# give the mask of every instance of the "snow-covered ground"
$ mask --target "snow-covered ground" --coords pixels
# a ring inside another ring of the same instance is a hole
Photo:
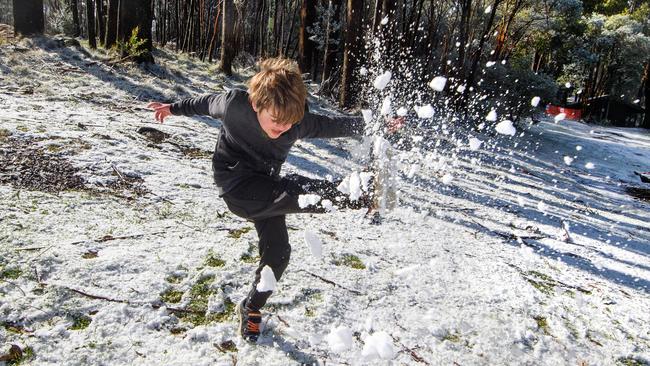
[[[488,131],[476,137],[484,143],[475,151],[466,137],[444,142],[434,151],[399,152],[400,204],[380,225],[369,225],[362,211],[341,211],[320,215],[296,215],[288,217],[293,258],[265,312],[263,336],[255,347],[238,339],[231,305],[245,296],[256,264],[256,237],[252,224],[230,214],[211,183],[210,155],[220,123],[206,118],[171,118],[160,126],[143,107],[150,100],[172,100],[237,85],[210,72],[210,66],[162,51],[157,54],[158,65],[146,70],[132,66],[108,65],[101,54],[89,54],[43,41],[0,46],[0,149],[10,149],[14,140],[26,141],[70,162],[85,180],[87,189],[51,193],[18,189],[9,183],[0,187],[0,354],[16,344],[24,350],[23,365],[216,365],[362,364],[485,365],[605,365],[650,364],[650,203],[630,195],[629,186],[642,187],[633,170],[650,170],[650,134],[647,130],[607,128],[548,119],[510,138]],[[362,168],[350,158],[361,142],[354,139],[304,141],[297,144],[284,169],[314,177],[343,177]],[[163,142],[154,142],[137,129],[150,126],[170,135]],[[135,177],[142,178],[141,191],[106,188]],[[322,258],[312,255],[318,238],[322,243]]]

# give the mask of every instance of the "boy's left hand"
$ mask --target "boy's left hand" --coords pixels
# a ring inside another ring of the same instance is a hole
[[[147,108],[155,110],[154,111],[154,118],[161,123],[163,123],[165,118],[173,114],[171,113],[170,108],[170,104],[165,104],[157,102],[152,102],[147,105]]]
[[[403,127],[405,124],[405,118],[403,117],[395,117],[397,118],[388,119],[387,122],[387,130],[389,134],[393,134]]]

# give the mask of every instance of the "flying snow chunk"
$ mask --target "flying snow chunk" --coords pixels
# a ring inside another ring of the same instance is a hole
[[[322,258],[322,243],[320,239],[317,234],[309,230],[305,230],[304,235],[305,242],[310,250],[312,256],[318,259]]]
[[[577,144],[576,149],[577,151],[581,151],[583,149],[582,146],[578,145]]]
[[[381,331],[373,334],[366,338],[364,347],[362,351],[362,355],[366,360],[370,360],[379,358],[385,360],[390,360],[394,358],[396,354],[396,351],[391,336],[385,332]]]
[[[557,123],[565,119],[566,118],[566,114],[564,113],[558,113],[554,118],[555,123]]]
[[[484,13],[487,14],[491,13],[492,9],[492,7],[491,6],[487,6],[485,9]]]
[[[361,172],[360,171],[359,176],[361,182],[361,186],[363,191],[368,192],[369,188],[369,184],[373,176],[373,174],[369,172]]]
[[[379,90],[383,90],[388,84],[390,81],[392,77],[392,73],[389,71],[387,71],[382,74],[376,77],[374,83],[374,87]]]
[[[366,124],[369,124],[373,119],[373,114],[371,110],[367,109],[362,109],[361,112],[363,117]]]
[[[388,16],[384,17],[381,21],[381,24],[384,25],[388,24],[389,20]]]
[[[566,83],[565,84],[566,89],[567,88],[571,88],[571,84],[572,83],[568,82]]]
[[[542,201],[540,201],[537,206],[537,209],[541,212],[546,213],[548,209],[548,205]]]
[[[497,114],[495,110],[491,110],[486,117],[486,120],[489,121],[493,122],[497,120]]]
[[[512,121],[508,120],[504,120],[496,125],[495,128],[497,132],[501,134],[513,136],[516,134],[516,130],[514,126],[513,125]]]
[[[335,210],[335,208],[332,201],[328,199],[325,199],[321,201],[321,203],[322,207],[326,209],[329,212],[331,212]]]
[[[633,104],[638,104],[640,101],[640,99],[635,99],[633,102]]]
[[[404,107],[400,107],[396,112],[398,116],[403,117],[407,115],[408,113],[408,109]]]
[[[497,63],[493,61],[489,61],[486,63],[486,67],[488,67],[488,68],[493,66]]]
[[[420,166],[417,164],[413,164],[410,168],[408,174],[407,172],[407,177],[409,178],[413,178],[415,175],[420,170]]]
[[[260,282],[256,285],[256,290],[260,292],[266,292],[275,290],[276,286],[276,279],[272,270],[267,264],[263,268],[260,274],[261,276]]]
[[[466,86],[464,85],[459,85],[456,90],[459,94],[465,93],[463,92],[466,90]]]
[[[482,141],[476,138],[473,137],[469,139],[469,146],[471,150],[475,151],[479,149],[482,143]]]
[[[442,178],[441,180],[443,184],[448,185],[453,181],[453,176],[450,174],[445,174]]]
[[[571,165],[574,160],[572,157],[568,156],[564,156],[563,160],[566,165]]]
[[[337,187],[338,191],[339,191],[344,194],[349,194],[350,192],[350,179],[349,177],[345,177]]]
[[[531,99],[531,106],[536,107],[538,106],[541,99],[540,97],[536,96]]]
[[[441,93],[444,89],[446,84],[447,78],[446,78],[442,76],[438,76],[433,78],[429,84],[430,87],[435,90]]]
[[[594,169],[595,167],[595,165],[593,163],[589,162],[585,164],[585,168],[588,169]]]
[[[313,194],[306,194],[304,195],[299,195],[298,200],[299,206],[300,208],[304,208],[309,206],[318,204],[321,198],[320,196]]]
[[[366,76],[368,73],[368,69],[365,67],[361,67],[359,71],[359,72],[361,76]]]
[[[383,101],[382,104],[380,112],[382,116],[390,115],[391,113],[391,98],[390,96],[386,96]]]
[[[351,348],[353,341],[353,333],[348,327],[340,326],[332,329],[326,338],[329,346],[332,351],[336,353],[339,353]]]
[[[526,201],[525,200],[522,196],[518,196],[517,200],[519,205],[523,207],[526,205]]]
[[[415,110],[419,118],[424,119],[432,118],[434,115],[434,110],[430,103],[424,106],[417,106],[416,105]]]
[[[355,201],[359,199],[362,193],[361,180],[358,172],[354,172],[350,175],[349,182],[349,196],[350,200]]]

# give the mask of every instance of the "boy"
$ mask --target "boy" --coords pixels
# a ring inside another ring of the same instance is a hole
[[[362,134],[364,127],[363,119],[353,117],[331,117],[310,113],[306,107],[307,91],[296,63],[290,59],[266,59],[260,63],[260,70],[249,82],[249,91],[237,90],[184,100],[171,104],[151,103],[147,106],[155,110],[155,120],[162,122],[168,115],[209,115],[222,121],[222,126],[212,161],[215,182],[222,198],[233,213],[243,218],[253,221],[258,236],[260,260],[250,292],[237,306],[241,336],[248,342],[255,343],[260,335],[261,309],[271,295],[271,291],[261,292],[256,289],[262,269],[268,265],[278,281],[288,264],[291,250],[285,219],[285,214],[298,213],[319,213],[327,211],[317,204],[302,208],[298,204],[299,195],[316,194],[335,203],[340,207],[357,208],[369,207],[372,201],[366,197],[352,202],[339,192],[335,183],[294,175],[280,177],[279,173],[291,147],[300,138],[335,138]],[[390,129],[396,129],[396,124],[392,123]]]

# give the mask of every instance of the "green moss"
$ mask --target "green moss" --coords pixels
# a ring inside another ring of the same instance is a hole
[[[3,128],[0,128],[0,140],[1,140],[12,135],[11,131],[8,130]]]
[[[447,341],[455,343],[459,343],[461,340],[460,334],[458,332],[454,331],[450,331],[442,337],[442,338],[443,341]]]
[[[92,321],[92,320],[89,316],[82,314],[73,314],[72,316],[73,324],[67,329],[72,330],[82,330],[88,327]]]
[[[550,335],[548,323],[546,318],[541,316],[537,316],[533,317],[537,324],[539,329],[541,329],[546,335]]]
[[[526,274],[525,279],[534,287],[541,292],[547,295],[551,295],[554,294],[557,283],[554,279],[547,275],[543,273],[535,271],[527,271]]]
[[[46,150],[49,152],[53,153],[57,153],[61,151],[62,150],[62,146],[55,144],[49,144],[51,145],[47,145]]]
[[[648,362],[630,357],[622,357],[617,359],[616,363],[617,365],[626,366],[646,366],[650,365]]]
[[[215,344],[216,347],[222,352],[238,352],[236,345],[233,341],[229,340],[222,342],[219,345]]]
[[[178,291],[173,289],[169,289],[167,290],[161,294],[161,300],[165,302],[166,303],[179,303],[181,300],[184,293],[182,291]]]
[[[235,229],[229,230],[228,235],[228,236],[232,238],[237,239],[241,238],[241,236],[247,233],[252,230],[252,227],[243,227],[245,228]]]
[[[17,366],[21,365],[25,362],[27,362],[34,358],[34,353],[32,348],[30,347],[26,347],[22,349],[22,353],[21,357],[18,358],[7,362],[7,366]]]
[[[181,276],[173,275],[169,275],[165,280],[169,283],[173,284],[177,284],[181,282],[182,281],[182,277]]]
[[[356,269],[364,269],[366,268],[362,261],[361,262],[360,258],[355,255],[351,254],[345,254],[338,258],[335,258],[333,263],[338,266],[345,266],[350,267]]]
[[[30,129],[25,126],[19,125],[21,126],[17,126],[16,129],[22,132],[28,132],[29,130]]]
[[[215,254],[210,250],[204,262],[205,265],[211,267],[222,267],[225,265],[225,261]]]
[[[316,310],[311,307],[305,307],[305,316],[308,317],[315,317],[316,315]]]
[[[205,277],[197,282],[190,290],[188,295],[190,299],[186,309],[192,311],[177,314],[177,316],[183,320],[192,324],[195,326],[207,324],[211,322],[223,322],[231,319],[235,311],[235,304],[227,298],[225,300],[225,308],[223,312],[215,314],[206,315],[208,304],[208,300],[210,296],[216,293],[216,291],[211,285],[214,280],[214,277]]]
[[[257,247],[255,244],[249,244],[249,246],[247,252],[243,254],[240,258],[243,262],[248,263],[258,263],[260,259],[259,255],[252,254],[256,251]]]
[[[2,269],[2,271],[0,271],[0,279],[15,279],[19,278],[22,274],[22,270],[16,267],[8,269]]]
[[[170,333],[174,335],[177,335],[185,333],[187,330],[186,328],[180,327],[175,327],[170,329]]]

